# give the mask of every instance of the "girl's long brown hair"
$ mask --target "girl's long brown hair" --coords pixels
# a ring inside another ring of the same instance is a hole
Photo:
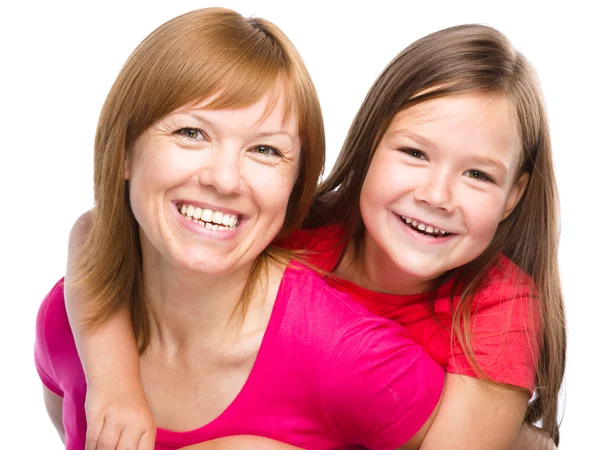
[[[465,25],[439,31],[414,42],[396,57],[373,84],[355,118],[332,172],[320,186],[306,223],[311,228],[334,222],[348,224],[346,242],[361,249],[365,231],[359,208],[360,193],[374,153],[393,118],[398,112],[425,101],[450,95],[477,93],[508,96],[514,106],[522,149],[522,171],[531,175],[521,200],[508,218],[501,222],[491,244],[477,259],[455,271],[455,286],[466,286],[456,299],[452,330],[477,373],[492,383],[476,362],[471,343],[470,320],[474,295],[484,285],[486,273],[503,253],[533,281],[531,321],[539,320],[539,333],[532,337],[532,352],[538,353],[534,399],[529,404],[525,418],[528,423],[541,425],[558,445],[557,402],[564,373],[566,344],[565,322],[557,259],[558,235],[558,201],[551,152],[550,136],[542,94],[534,70],[522,55],[514,49],[505,36],[493,28],[477,25]]]
[[[149,344],[149,322],[144,302],[139,229],[130,207],[124,170],[127,151],[140,134],[158,120],[181,106],[215,97],[208,107],[218,109],[248,107],[275,89],[286,101],[288,118],[293,111],[298,119],[301,153],[298,176],[289,200],[286,217],[278,238],[284,237],[299,227],[305,218],[313,199],[324,164],[325,142],[322,115],[315,88],[298,52],[284,34],[273,23],[257,18],[247,19],[235,12],[224,8],[209,8],[191,12],[175,18],[156,29],[133,52],[121,70],[104,103],[97,128],[94,151],[94,188],[95,202],[91,230],[81,253],[76,260],[73,284],[95,303],[95,312],[89,321],[91,328],[107,322],[122,306],[129,306],[139,351],[143,352]],[[280,249],[268,247],[256,261],[237,308],[243,317],[251,291],[268,259],[285,257]]]

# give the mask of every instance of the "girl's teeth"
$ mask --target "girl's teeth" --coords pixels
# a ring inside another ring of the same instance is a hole
[[[202,213],[202,220],[206,222],[211,222],[213,217],[213,213],[211,210],[205,209],[204,209]]]
[[[186,214],[189,218],[190,217],[194,214],[194,207],[192,206],[188,206]]]
[[[181,211],[180,212],[185,215],[187,211],[187,207],[188,206],[184,205],[181,207]]]
[[[195,208],[194,211],[193,215],[195,219],[200,219],[201,217],[203,212],[201,208]]]
[[[221,212],[217,211],[215,212],[214,212],[212,220],[215,223],[222,223],[223,215]]]
[[[413,219],[409,218],[405,216],[401,216],[402,220],[407,224],[412,226],[411,227],[427,233],[434,234],[434,233],[443,236],[449,234],[444,230],[430,226],[420,223]]]

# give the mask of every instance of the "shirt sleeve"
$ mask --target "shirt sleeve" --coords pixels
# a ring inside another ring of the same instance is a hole
[[[47,336],[47,326],[51,320],[50,306],[56,297],[62,296],[62,292],[63,280],[61,279],[46,296],[39,309],[36,322],[36,337],[34,347],[34,355],[36,368],[43,383],[50,391],[62,397],[65,395],[62,390],[52,362],[52,356],[49,350]]]
[[[494,282],[486,286],[474,299],[471,320],[471,340],[476,361],[487,377],[497,382],[521,387],[533,392],[539,347],[539,316],[536,291],[531,282],[512,283],[508,279],[504,283]],[[472,368],[466,353],[455,338],[454,339],[447,368],[447,372],[477,377],[477,372]]]
[[[328,399],[325,408],[332,425],[342,440],[350,445],[362,445],[370,449],[394,449],[404,444],[423,426],[437,405],[443,389],[444,371],[410,337],[404,328],[389,320],[377,317],[364,317],[352,324],[340,340],[332,356],[331,373],[324,374],[322,398]]]

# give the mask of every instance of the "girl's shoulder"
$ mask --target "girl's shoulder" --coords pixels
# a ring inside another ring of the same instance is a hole
[[[527,303],[532,302],[536,299],[538,295],[533,281],[530,276],[507,257],[505,255],[501,255],[493,266],[489,268],[474,298],[474,306],[493,306],[499,303],[514,302],[518,301]]]
[[[327,271],[331,271],[337,263],[345,247],[344,236],[346,229],[341,223],[335,223],[312,229],[301,229],[295,232],[279,243],[283,247],[290,250],[298,251],[300,256],[308,263],[320,269]]]

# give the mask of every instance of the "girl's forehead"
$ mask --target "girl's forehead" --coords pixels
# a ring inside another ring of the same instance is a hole
[[[460,124],[464,126],[478,127],[483,125],[494,126],[500,124],[504,126],[510,125],[511,131],[516,125],[514,107],[508,96],[488,94],[464,94],[443,97],[423,102],[399,112],[393,118],[392,125],[400,123],[415,125],[431,123],[436,126]]]

